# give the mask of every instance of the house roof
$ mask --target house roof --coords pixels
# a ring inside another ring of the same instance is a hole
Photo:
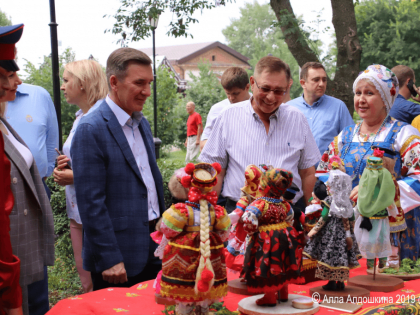
[[[197,43],[193,44],[181,45],[176,46],[156,47],[156,56],[166,56],[167,59],[171,61],[175,61],[179,64],[181,64],[204,53],[206,51],[218,47],[242,61],[248,63],[249,58],[243,55],[231,48],[226,45],[217,41],[215,42]],[[145,54],[149,55],[153,54],[153,48],[147,48],[145,49],[141,49]]]

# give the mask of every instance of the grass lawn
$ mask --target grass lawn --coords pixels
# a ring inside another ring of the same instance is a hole
[[[182,150],[177,150],[179,151],[173,151],[169,153],[169,156],[164,160],[175,162],[184,162],[185,160],[186,155],[186,151]]]

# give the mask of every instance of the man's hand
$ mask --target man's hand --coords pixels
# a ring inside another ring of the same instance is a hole
[[[55,168],[53,173],[54,179],[54,180],[58,185],[63,186],[70,185],[74,183],[73,172],[71,169],[65,168],[64,167],[61,171],[58,167],[56,168]]]
[[[358,195],[358,188],[359,188],[357,185],[356,188],[355,186],[351,192],[350,197],[351,201],[352,199],[355,203],[357,201]]]
[[[67,162],[71,161],[70,160],[66,155],[59,155],[57,158],[57,168],[61,170],[61,169],[68,168],[68,166]]]
[[[116,265],[102,272],[103,280],[113,284],[124,283],[128,281],[127,274],[123,262],[121,262]]]
[[[196,146],[200,145],[200,141],[197,137],[196,144]]]
[[[187,139],[184,144],[185,147],[187,147],[187,140],[189,139]]]
[[[420,102],[420,89],[418,88],[413,84],[413,87],[417,93],[417,96],[415,97],[411,95],[411,98],[416,101],[419,102]]]

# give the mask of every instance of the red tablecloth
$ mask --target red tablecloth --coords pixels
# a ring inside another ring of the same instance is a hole
[[[66,314],[89,315],[120,314],[137,314],[141,315],[162,314],[163,306],[155,303],[153,284],[153,280],[144,282],[130,288],[115,288],[105,289],[81,295],[63,300],[56,304],[47,314],[50,315],[62,315]],[[416,301],[420,301],[420,279],[405,282],[404,288],[389,293],[371,292],[369,300],[357,314],[378,314],[377,308],[389,304],[396,304],[403,299],[410,299],[411,303],[415,296]],[[306,296],[310,296],[309,288],[325,284],[327,281],[317,281],[304,285],[289,285],[289,293]],[[224,299],[225,305],[229,310],[234,311],[237,309],[238,302],[246,296],[235,294],[229,292]],[[361,263],[361,267],[350,272],[350,278],[359,275],[366,274],[366,259],[358,261]],[[327,314],[331,315],[348,314],[343,312],[326,309],[321,307],[317,314]],[[238,274],[228,273],[228,279],[231,280],[237,278]],[[415,302],[419,310],[420,310],[420,302]]]

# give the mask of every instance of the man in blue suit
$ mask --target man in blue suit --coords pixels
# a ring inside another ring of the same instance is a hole
[[[157,220],[165,210],[162,178],[156,162],[153,139],[149,123],[141,112],[146,99],[151,95],[150,88],[153,77],[150,58],[141,51],[130,48],[119,48],[108,57],[106,71],[109,88],[109,94],[102,104],[80,122],[73,139],[71,151],[77,201],[84,230],[83,259],[84,269],[91,272],[94,290],[113,286],[130,287],[142,281],[154,279],[161,268],[160,262],[153,254],[156,247],[149,235],[154,229]]]

